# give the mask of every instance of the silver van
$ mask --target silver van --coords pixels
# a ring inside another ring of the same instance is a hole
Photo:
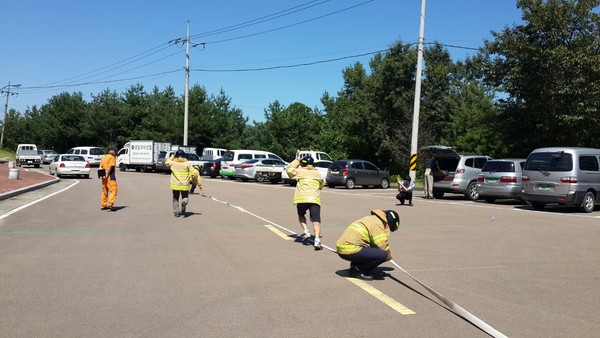
[[[433,194],[435,198],[442,198],[445,193],[463,194],[471,200],[475,201],[479,199],[479,195],[476,188],[478,176],[486,162],[492,158],[485,155],[461,155],[449,146],[428,146],[420,148],[418,152],[421,154],[426,154],[428,158],[436,161],[439,169],[439,171],[434,172]]]
[[[540,210],[547,204],[572,205],[581,207],[584,212],[592,212],[596,204],[600,204],[600,149],[569,147],[550,147],[536,149],[528,157],[523,169],[523,199],[531,203],[533,207]]]

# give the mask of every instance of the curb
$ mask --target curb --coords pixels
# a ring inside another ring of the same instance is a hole
[[[3,200],[28,192],[42,188],[59,182],[61,178],[54,177],[53,179],[48,181],[36,184],[19,189],[1,194],[0,195],[0,201]]]

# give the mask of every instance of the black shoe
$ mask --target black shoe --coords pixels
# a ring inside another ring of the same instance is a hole
[[[412,208],[413,204],[412,201],[411,203],[410,201],[409,206],[411,206]]]
[[[180,217],[181,216],[180,212],[174,212],[174,217]]]
[[[100,210],[109,210],[110,208],[106,206],[103,207],[102,206]]]
[[[404,201],[401,201],[401,205],[404,205]]]
[[[111,212],[114,212],[118,210],[113,206],[109,206],[108,209],[110,209]]]
[[[367,281],[371,281],[373,280],[373,276],[369,274],[363,273],[362,273],[355,267],[354,267],[349,270],[349,275],[352,277],[363,280]]]

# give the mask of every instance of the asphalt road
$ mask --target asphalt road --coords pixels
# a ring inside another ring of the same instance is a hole
[[[293,187],[204,178],[204,194],[213,198],[192,194],[188,218],[173,218],[167,174],[120,172],[116,212],[100,211],[98,179],[63,179],[60,183],[0,202],[0,337],[368,337],[484,337],[489,335],[451,311],[429,292],[389,263],[382,265],[389,278],[361,283],[343,276],[349,265],[330,250],[315,251],[287,236],[299,230],[292,201]],[[391,245],[395,261],[416,278],[509,337],[592,337],[600,330],[600,211],[588,215],[570,208],[555,208],[540,212],[512,201],[498,204],[474,203],[455,195],[441,200],[424,200],[418,192],[413,207],[396,205],[395,190],[325,188],[322,194],[323,244],[332,248],[347,225],[375,209],[396,209],[401,217],[401,228],[392,235]]]

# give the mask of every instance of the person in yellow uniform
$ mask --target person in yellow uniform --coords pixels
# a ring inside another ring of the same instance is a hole
[[[107,154],[103,155],[99,167],[103,172],[104,174],[99,176],[102,182],[101,210],[105,210],[116,211],[114,205],[118,191],[118,187],[116,177],[116,147],[110,146]]]
[[[198,167],[193,166],[194,169],[193,170],[192,176],[190,180],[191,187],[190,190],[190,194],[194,194],[195,192],[196,187],[199,185],[200,179],[200,172],[198,168]],[[202,190],[200,185],[200,190]]]
[[[194,173],[194,168],[188,161],[183,150],[179,149],[164,163],[171,169],[170,186],[172,193],[172,201],[175,217],[186,216],[186,208],[189,202],[189,198],[190,182],[196,181],[196,182],[201,190],[200,182],[197,181],[197,176]],[[181,196],[181,205],[179,201]]]
[[[320,193],[324,186],[324,182],[320,174],[314,166],[314,160],[310,155],[300,159],[296,159],[287,166],[286,171],[291,179],[295,179],[297,182],[293,203],[296,204],[298,217],[301,226],[303,230],[302,240],[305,244],[310,238],[310,233],[307,226],[305,213],[309,210],[315,237],[313,247],[317,250],[321,250],[322,246],[320,242],[321,226],[321,219],[320,212],[321,208]]]
[[[393,210],[372,210],[370,215],[355,221],[349,226],[346,229],[338,240],[336,244],[337,253],[341,258],[350,262],[350,267],[349,274],[353,277],[365,280],[373,280],[373,270],[381,264],[392,259],[391,249],[388,242],[390,234],[398,229],[400,220],[398,213]]]

